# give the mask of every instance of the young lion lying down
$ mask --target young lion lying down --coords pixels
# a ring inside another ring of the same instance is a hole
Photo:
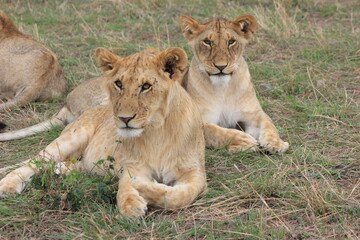
[[[144,215],[148,204],[155,206],[171,209],[182,207],[191,203],[206,187],[206,177],[204,163],[204,141],[201,116],[198,110],[187,93],[179,84],[187,63],[187,57],[185,52],[178,48],[169,48],[161,52],[147,51],[134,54],[124,58],[115,55],[105,49],[101,48],[96,51],[97,62],[104,72],[106,79],[105,86],[108,92],[109,104],[88,110],[64,129],[61,135],[36,156],[36,159],[56,162],[62,173],[74,168],[84,171],[90,171],[102,174],[104,168],[119,176],[119,187],[117,195],[117,204],[121,213],[131,217],[136,217]],[[30,160],[29,163],[11,172],[0,181],[0,196],[22,191],[27,181],[39,171]],[[115,157],[114,170],[110,169],[105,161],[102,166],[94,165],[101,159],[105,159],[109,156]],[[66,167],[65,161],[76,158],[81,160]]]

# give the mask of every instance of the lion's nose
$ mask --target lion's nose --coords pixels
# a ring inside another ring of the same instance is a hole
[[[216,65],[215,63],[215,67],[221,71],[225,69],[227,66],[227,64],[223,65]]]
[[[130,117],[125,117],[119,116],[119,119],[126,124],[128,124],[131,120],[135,118],[136,114],[134,116]]]

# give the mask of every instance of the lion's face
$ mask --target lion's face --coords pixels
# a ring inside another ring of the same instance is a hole
[[[256,19],[250,15],[242,15],[233,21],[229,21],[225,19],[213,19],[204,23],[200,23],[193,19],[187,16],[181,16],[180,25],[183,32],[194,52],[194,57],[199,61],[199,69],[209,75],[210,77],[221,78],[230,77],[232,73],[239,67],[239,59],[243,52],[245,46],[253,31],[255,31],[257,24]]]
[[[187,63],[187,57],[184,51],[178,48],[170,48],[160,52],[152,50],[133,54],[124,58],[115,55],[105,49],[101,48],[96,50],[97,61],[105,73],[108,79],[106,86],[109,95],[109,99],[112,105],[115,122],[118,129],[118,133],[123,137],[138,137],[148,126],[158,127],[162,126],[167,113],[167,106],[169,98],[171,98],[171,92],[176,81],[180,81]]]

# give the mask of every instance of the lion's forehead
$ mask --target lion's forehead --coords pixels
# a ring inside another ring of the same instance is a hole
[[[213,18],[208,20],[207,21],[202,23],[204,25],[209,27],[210,28],[220,28],[230,24],[232,22],[224,18]]]
[[[205,29],[210,30],[214,32],[220,33],[218,34],[225,33],[223,32],[231,29],[232,22],[222,18],[218,18],[216,19],[209,20],[209,21],[204,23],[203,26],[205,26]]]
[[[149,48],[141,52],[135,53],[127,57],[123,58],[122,63],[123,61],[123,64],[128,66],[130,67],[134,67],[143,68],[152,63],[153,63],[156,57],[156,52]]]
[[[222,42],[226,43],[229,39],[236,38],[240,37],[239,36],[236,32],[229,28],[223,28],[219,30],[209,29],[208,30],[204,32],[206,37],[212,40],[214,40],[218,42]]]
[[[124,68],[123,70],[118,72],[117,76],[115,76],[115,78],[120,80],[125,84],[130,84],[132,85],[137,84],[141,84],[147,82],[151,82],[151,83],[155,82],[158,77],[158,72],[156,69],[146,68]]]

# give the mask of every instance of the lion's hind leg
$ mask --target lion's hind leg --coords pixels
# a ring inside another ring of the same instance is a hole
[[[16,93],[16,95],[12,98],[6,98],[7,101],[4,102],[0,104],[0,111],[2,111],[9,110],[15,106],[21,106],[33,101],[37,100],[39,97],[42,89],[38,89],[38,87],[34,85],[30,85],[30,86],[25,87]]]
[[[9,194],[17,193],[21,193],[25,187],[27,182],[31,179],[32,176],[38,171],[35,165],[31,164],[27,164],[27,165],[21,167],[11,172],[4,177],[0,182],[0,197],[4,197]]]
[[[45,163],[54,163],[55,165],[55,170],[66,172],[72,168],[77,168],[80,166],[76,162],[69,165],[65,169],[66,163],[63,167],[61,163],[74,159],[79,159],[88,141],[90,136],[92,136],[92,129],[88,128],[77,128],[76,124],[81,125],[81,121],[75,123],[71,124],[64,130],[62,134],[37,155],[34,159],[29,161],[26,165],[12,171],[3,178],[0,182],[0,197],[15,193],[21,193],[34,174],[38,173],[40,168],[46,168],[50,165]],[[59,168],[56,168],[57,164]]]
[[[7,174],[4,178],[0,180],[0,197],[4,197],[7,195],[17,193],[21,193],[24,189],[33,176],[41,170],[39,169],[44,169],[48,168],[50,164],[54,163],[56,168],[56,162],[53,157],[48,153],[43,150],[33,159],[27,160],[24,165],[14,170]],[[4,167],[4,171],[8,170]]]
[[[5,103],[9,101],[14,98],[14,94],[11,92],[0,92],[0,104]]]

